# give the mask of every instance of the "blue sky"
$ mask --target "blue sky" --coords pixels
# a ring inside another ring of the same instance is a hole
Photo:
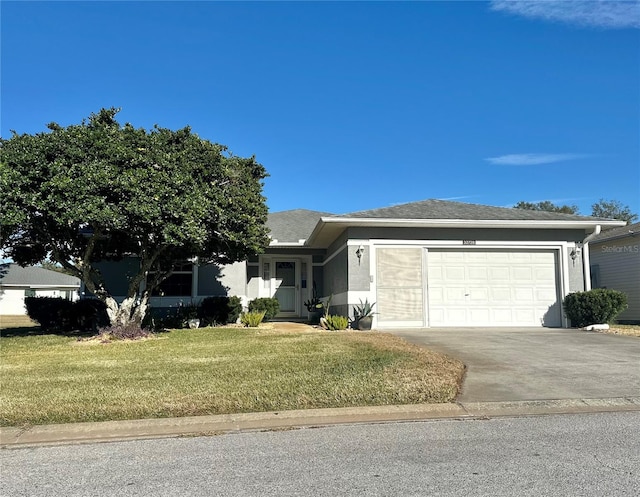
[[[228,146],[236,155],[255,156],[270,172],[264,189],[271,211],[302,208],[342,213],[434,198],[508,207],[521,200],[577,204],[585,215],[599,198],[616,199],[640,213],[640,2],[592,1],[441,2],[1,2],[1,134],[44,132],[46,123],[74,124],[103,107],[122,107],[119,119],[147,129],[155,124],[174,129],[189,125],[202,137]]]

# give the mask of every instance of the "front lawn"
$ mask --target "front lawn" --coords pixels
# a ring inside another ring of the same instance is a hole
[[[229,328],[207,328],[192,330],[175,330],[147,340],[102,344],[53,335],[6,334],[0,340],[0,425],[17,425],[112,420],[314,408],[395,404],[449,402],[456,397],[463,373],[463,365],[458,361],[410,344],[392,335],[375,333],[286,333]]]

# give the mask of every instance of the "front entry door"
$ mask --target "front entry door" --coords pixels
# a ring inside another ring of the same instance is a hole
[[[293,260],[275,260],[275,291],[274,296],[279,301],[280,307],[280,315],[285,316],[299,316],[299,305],[300,287],[298,283],[299,279],[299,271],[297,261]]]

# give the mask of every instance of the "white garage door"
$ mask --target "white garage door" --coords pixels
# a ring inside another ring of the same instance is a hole
[[[555,251],[547,250],[508,251],[504,250],[484,250],[428,249],[427,257],[428,326],[561,326],[561,309],[557,284],[557,264]]]

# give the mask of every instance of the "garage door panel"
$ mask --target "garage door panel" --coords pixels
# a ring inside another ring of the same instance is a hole
[[[483,282],[487,280],[488,276],[488,269],[485,265],[485,267],[470,267],[468,270],[468,279],[472,281],[474,280],[478,280]]]
[[[513,319],[512,314],[512,310],[509,308],[493,308],[492,313],[491,322],[497,324],[507,324],[511,323]]]
[[[459,302],[465,302],[465,289],[461,287],[445,287],[445,293],[446,297],[445,301],[451,303],[452,301]]]
[[[530,302],[534,302],[534,288],[515,288],[513,292],[513,300],[516,302],[520,302],[525,303]]]
[[[488,269],[488,275],[491,279],[493,281],[499,280],[504,281],[510,281],[510,275],[509,268],[504,266],[496,267],[491,265]]]
[[[465,270],[464,266],[444,266],[444,279],[448,280],[461,281],[465,281]]]
[[[472,322],[480,322],[484,323],[490,321],[490,311],[488,308],[476,309],[469,309],[469,317]]]
[[[466,309],[457,309],[444,309],[444,314],[446,322],[467,322],[468,318]]]
[[[428,276],[429,280],[434,281],[440,281],[444,279],[443,276],[443,267],[441,266],[433,266],[428,268]]]
[[[490,295],[491,301],[498,303],[501,302],[511,302],[511,289],[507,287],[490,287]]]
[[[534,268],[534,277],[536,281],[547,281],[555,278],[555,269],[551,267],[538,266]]]
[[[485,287],[470,287],[468,291],[465,295],[468,299],[471,305],[475,302],[485,302],[489,301],[489,289]]]
[[[533,269],[530,267],[511,267],[511,280],[514,281],[514,280],[523,282],[528,281],[534,281],[533,273]]]

